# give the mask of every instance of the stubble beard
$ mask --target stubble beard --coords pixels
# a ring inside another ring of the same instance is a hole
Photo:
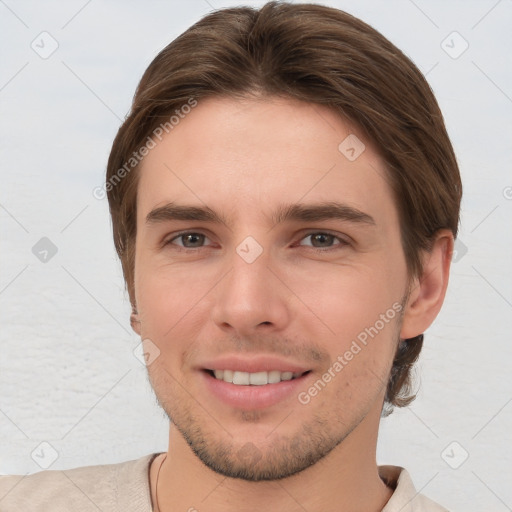
[[[294,421],[301,426],[296,432],[286,435],[280,433],[279,425],[293,419],[293,415],[301,415],[303,409],[307,415],[308,404],[288,414],[291,418],[287,417],[276,419],[276,428],[270,432],[264,446],[246,440],[237,443],[233,436],[222,424],[222,418],[215,418],[209,414],[204,406],[198,402],[195,405],[197,415],[189,404],[196,402],[193,397],[184,393],[182,388],[164,368],[147,371],[158,402],[170,420],[172,427],[177,429],[192,451],[206,467],[223,476],[254,482],[280,480],[304,471],[324,458],[344,441],[365,418],[378,400],[381,410],[391,367],[391,360],[387,368],[382,368],[384,374],[379,377],[372,371],[375,381],[373,389],[368,389],[354,409],[353,401],[342,395],[341,388],[331,401],[331,406],[322,408],[309,419],[298,418]],[[257,425],[263,415],[257,411],[239,411],[241,421],[245,424],[252,422]],[[395,349],[400,341],[399,335],[402,320],[403,308],[394,324]],[[408,297],[404,295],[401,302],[403,307]]]
[[[157,383],[150,377],[159,404],[165,412],[171,423],[171,428],[176,428],[190,448],[206,467],[223,476],[252,482],[280,480],[301,472],[317,463],[343,442],[365,417],[372,404],[361,404],[361,408],[351,413],[352,423],[346,424],[341,420],[343,414],[341,410],[334,412],[318,412],[312,418],[305,421],[297,421],[300,426],[297,432],[286,435],[279,432],[279,426],[265,438],[265,446],[258,446],[256,442],[246,441],[236,441],[233,436],[222,424],[222,418],[212,418],[201,405],[196,404],[197,416],[189,405],[193,398],[174,395],[173,400],[167,400],[159,390],[172,389],[173,383],[159,378]],[[256,411],[247,412],[240,411],[240,420],[244,423],[253,423],[257,425],[260,420],[260,414]],[[290,417],[280,419],[284,423],[290,422],[292,416],[301,413],[301,409],[291,413]],[[280,425],[278,418],[275,425]],[[305,410],[309,405],[304,405]]]

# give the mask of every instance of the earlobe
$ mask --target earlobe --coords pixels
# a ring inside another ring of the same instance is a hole
[[[438,314],[444,301],[449,278],[449,274],[454,242],[453,235],[450,230],[443,229],[438,232],[432,246],[431,250],[423,255],[423,270],[422,275],[415,279],[411,286],[403,317],[400,339],[409,339],[423,333],[432,323]]]
[[[137,310],[134,307],[130,316],[130,323],[133,330],[140,336],[141,334],[140,324],[141,324]]]

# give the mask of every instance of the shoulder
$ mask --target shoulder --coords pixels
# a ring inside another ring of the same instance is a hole
[[[406,469],[396,466],[379,466],[379,473],[382,479],[389,485],[394,488],[394,492],[390,499],[382,511],[383,512],[449,512],[447,509],[415,490],[415,488],[409,473]]]
[[[67,470],[48,470],[28,475],[0,476],[0,511],[5,512],[13,512],[22,510],[28,512],[61,512],[72,510],[87,512],[92,511],[127,511],[132,510],[151,511],[148,473],[150,462],[158,454],[151,454],[138,459],[116,464],[79,467]]]

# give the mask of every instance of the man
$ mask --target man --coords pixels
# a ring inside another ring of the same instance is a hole
[[[424,333],[441,309],[447,285],[462,190],[456,160],[437,104],[422,74],[397,48],[369,26],[339,10],[308,4],[269,3],[260,9],[228,8],[208,15],[165,48],[150,65],[139,84],[130,113],[117,134],[109,159],[106,183],[116,248],[120,257],[133,311],[130,324],[143,340],[150,381],[170,421],[169,451],[130,462],[0,478],[0,510],[8,512],[16,510],[223,511],[237,510],[438,511],[445,509],[416,492],[406,469],[375,464],[379,417],[412,401],[410,369],[420,353]]]

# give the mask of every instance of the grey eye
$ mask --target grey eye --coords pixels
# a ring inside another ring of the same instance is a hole
[[[314,233],[306,236],[303,240],[305,243],[301,243],[301,245],[307,245],[320,248],[325,247],[330,247],[334,245],[337,237],[328,233],[324,233],[318,232],[320,233]],[[305,242],[308,240],[311,242],[309,243]]]
[[[182,246],[186,248],[194,248],[201,247],[205,244],[206,236],[202,234],[198,233],[187,233],[177,236],[173,241],[178,245]]]

